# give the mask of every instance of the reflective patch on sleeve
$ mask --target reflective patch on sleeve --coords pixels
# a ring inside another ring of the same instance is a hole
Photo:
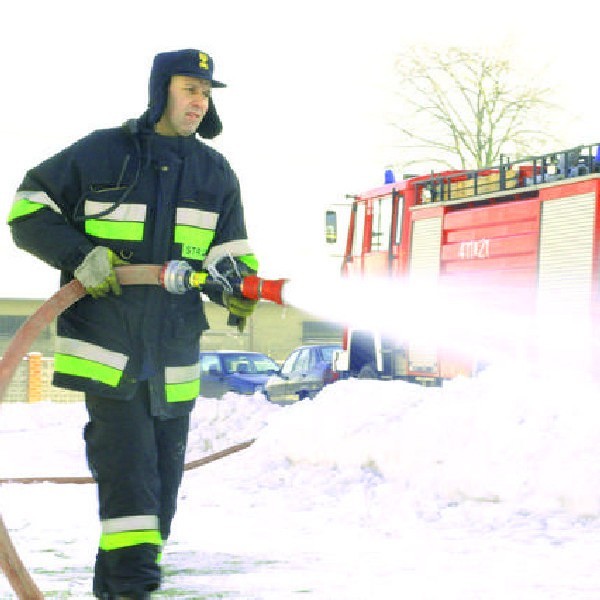
[[[22,190],[17,193],[7,219],[9,224],[16,219],[22,217],[35,213],[45,207],[49,208],[60,215],[61,211],[56,204],[45,192],[39,191],[28,191]]]
[[[238,257],[240,261],[244,263],[250,269],[258,273],[258,267],[259,265],[258,260],[254,254],[246,254]]]
[[[235,240],[214,246],[210,250],[206,258],[204,265],[205,268],[217,262],[222,258],[226,256],[240,257],[254,256],[251,248],[247,240],[243,239],[244,240]]]

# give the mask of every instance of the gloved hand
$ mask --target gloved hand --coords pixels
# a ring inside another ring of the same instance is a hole
[[[229,323],[237,326],[239,332],[241,333],[245,330],[246,320],[253,312],[258,301],[235,296],[225,290],[223,293],[223,303],[230,313],[230,319]],[[235,317],[235,319],[231,319],[231,317]]]
[[[117,295],[121,295],[121,288],[118,282],[114,266],[127,264],[127,262],[118,257],[113,251],[108,248],[101,246],[97,246],[90,251],[85,257],[81,264],[75,269],[74,273],[75,277],[79,280],[89,294],[94,298],[99,298],[105,296],[111,291]]]

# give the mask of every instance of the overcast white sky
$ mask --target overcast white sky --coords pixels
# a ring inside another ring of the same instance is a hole
[[[323,216],[326,206],[344,196],[381,184],[385,165],[402,161],[390,148],[386,115],[391,102],[392,63],[408,44],[419,42],[498,45],[510,43],[515,50],[515,61],[535,71],[551,64],[549,72],[558,88],[560,101],[572,107],[574,120],[565,131],[565,145],[600,142],[600,126],[596,117],[599,86],[597,74],[599,6],[591,0],[558,11],[545,2],[486,2],[467,0],[407,4],[399,1],[331,1],[221,0],[210,2],[175,0],[163,3],[114,0],[92,3],[65,0],[16,2],[0,26],[0,71],[3,75],[0,121],[1,199],[0,252],[4,276],[0,280],[0,297],[48,297],[57,287],[57,273],[14,248],[5,221],[15,190],[27,169],[93,129],[113,126],[144,111],[147,100],[147,80],[154,53],[192,46],[209,52],[216,61],[216,77],[229,85],[214,93],[225,131],[214,143],[229,159],[241,180],[250,237],[268,276],[293,276],[294,271],[312,269],[324,260]]]

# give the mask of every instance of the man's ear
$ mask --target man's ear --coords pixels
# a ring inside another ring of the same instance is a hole
[[[222,124],[215,107],[212,97],[209,100],[209,107],[200,124],[196,132],[203,138],[208,139],[212,139],[222,132]]]

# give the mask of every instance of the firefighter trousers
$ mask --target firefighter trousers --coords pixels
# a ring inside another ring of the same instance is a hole
[[[189,415],[163,420],[151,416],[147,384],[143,383],[134,397],[128,401],[99,397],[87,394],[85,400],[89,418],[84,430],[87,462],[98,487],[99,516],[102,528],[101,538],[95,564],[93,588],[94,594],[100,598],[110,598],[120,594],[137,594],[158,589],[161,577],[159,561],[163,543],[167,540],[176,508],[178,490],[182,478],[189,425]]]

